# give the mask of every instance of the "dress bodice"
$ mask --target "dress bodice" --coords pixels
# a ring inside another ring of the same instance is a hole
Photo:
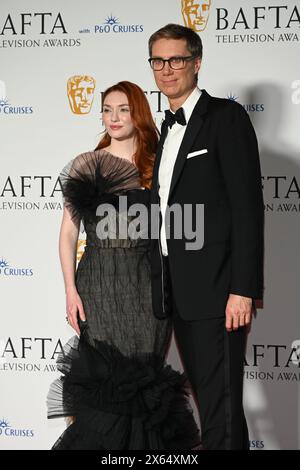
[[[87,246],[107,248],[123,248],[139,246],[148,246],[148,212],[150,196],[148,189],[142,188],[137,167],[127,159],[118,157],[102,149],[92,152],[88,152],[80,155],[70,162],[61,175],[62,187],[65,205],[69,211],[73,220],[82,220],[87,236]]]

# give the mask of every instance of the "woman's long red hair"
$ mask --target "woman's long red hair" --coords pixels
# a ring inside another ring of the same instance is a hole
[[[148,101],[142,89],[137,85],[128,81],[122,81],[105,90],[103,97],[103,103],[109,94],[116,91],[124,93],[127,97],[130,109],[132,122],[136,130],[136,137],[137,147],[136,152],[132,158],[139,171],[142,187],[150,188],[152,180],[153,167],[158,140],[158,132],[155,123],[153,119]],[[105,134],[100,141],[96,148],[97,150],[110,146],[111,138],[106,131]]]

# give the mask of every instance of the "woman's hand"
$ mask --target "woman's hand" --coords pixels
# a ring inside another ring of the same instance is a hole
[[[86,317],[81,299],[76,289],[73,290],[67,292],[66,297],[66,306],[67,316],[68,322],[73,329],[75,330],[78,335],[80,335],[80,331],[78,323],[78,313],[81,321],[86,321]]]

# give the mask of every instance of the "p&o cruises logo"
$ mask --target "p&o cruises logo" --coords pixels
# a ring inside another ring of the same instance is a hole
[[[10,266],[8,262],[4,259],[2,259],[4,258],[0,259],[0,276],[11,277],[29,277],[33,276],[33,272],[32,268],[26,267],[18,267]]]
[[[16,428],[10,425],[8,421],[6,419],[2,418],[1,420],[0,418],[0,436],[4,436],[12,438],[19,437],[29,438],[33,438],[34,436],[34,432],[32,429],[22,428]]]
[[[251,112],[261,112],[265,111],[265,107],[264,103],[245,103],[243,104],[241,103],[244,108],[248,113]],[[227,99],[232,100],[230,101],[235,101],[239,102],[239,97],[233,93],[231,92],[227,94]]]
[[[103,23],[97,24],[92,27],[88,27],[84,28],[79,31],[81,33],[90,33],[92,32],[97,34],[122,33],[140,33],[144,31],[144,24],[134,24],[124,23],[120,22],[118,18],[112,14],[110,14]]]
[[[8,116],[9,115],[25,115],[32,114],[33,112],[33,108],[32,106],[24,105],[20,105],[12,104],[8,98],[6,92],[6,85],[4,81],[0,80],[0,115]]]

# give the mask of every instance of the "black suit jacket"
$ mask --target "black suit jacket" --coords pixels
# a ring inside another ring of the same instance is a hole
[[[232,293],[254,298],[261,298],[263,289],[263,230],[264,210],[258,149],[255,133],[247,113],[241,105],[229,100],[212,97],[203,89],[188,123],[175,163],[169,194],[168,206],[190,204],[195,210],[196,204],[204,204],[204,246],[197,250],[186,250],[186,242],[190,241],[184,236],[180,239],[174,238],[172,220],[170,226],[170,237],[167,242],[172,290],[178,311],[183,318],[191,320],[224,316],[228,295]],[[166,273],[163,268],[160,240],[151,240],[152,297],[155,317],[163,318],[169,314],[171,307],[166,286]],[[163,122],[161,139],[159,143],[154,167],[151,197],[151,204],[159,204],[158,172],[164,143],[168,129]],[[208,151],[192,158],[186,158],[189,153],[204,149]]]

